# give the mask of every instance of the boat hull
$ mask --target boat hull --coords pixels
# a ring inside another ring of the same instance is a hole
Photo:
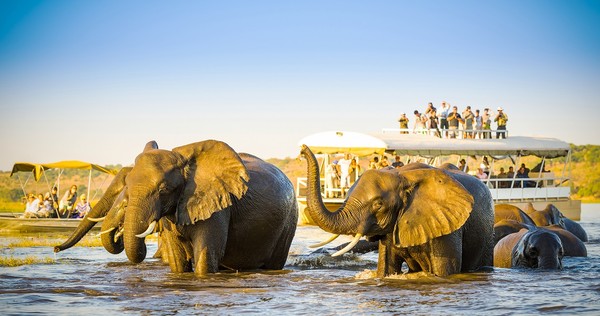
[[[28,218],[0,217],[0,231],[23,232],[29,233],[46,232],[68,233],[72,233],[81,222],[83,219],[66,219],[50,218],[44,219]],[[96,224],[91,231],[99,232],[102,224]]]

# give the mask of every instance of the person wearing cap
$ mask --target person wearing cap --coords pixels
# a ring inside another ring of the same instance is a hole
[[[76,206],[72,215],[73,218],[84,218],[91,209],[91,206],[87,200],[87,198],[86,194],[81,194],[79,203]]]
[[[506,128],[506,124],[508,120],[507,116],[503,111],[502,107],[498,107],[498,112],[495,118],[494,117],[494,122],[497,122],[497,127],[496,138],[506,138],[506,131],[505,133]]]
[[[399,125],[400,123],[401,134],[408,134],[408,131],[407,131],[409,127],[408,128],[409,120],[407,116],[406,118],[406,113],[402,113],[399,119],[398,118]]]

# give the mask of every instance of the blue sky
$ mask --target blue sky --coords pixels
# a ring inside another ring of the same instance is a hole
[[[399,113],[425,109],[428,101],[438,106],[443,99],[462,110],[468,105],[479,109],[503,107],[509,116],[508,129],[512,135],[538,135],[554,137],[577,144],[600,144],[596,126],[600,116],[600,1],[168,1],[4,1],[0,5],[0,170],[9,170],[16,161],[46,162],[75,159],[104,164],[130,164],[149,139],[167,149],[208,138],[224,140],[237,150],[253,153],[263,158],[297,156],[299,139],[310,134],[330,130],[349,130],[367,133],[396,127]]]

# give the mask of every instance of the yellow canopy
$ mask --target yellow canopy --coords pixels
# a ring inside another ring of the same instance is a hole
[[[86,162],[71,160],[73,161],[61,161],[52,163],[38,164],[22,162],[15,163],[11,172],[11,176],[17,172],[33,172],[34,177],[37,182],[39,180],[44,170],[53,169],[79,169],[96,170],[105,173],[116,175],[119,170],[110,169],[94,164]]]

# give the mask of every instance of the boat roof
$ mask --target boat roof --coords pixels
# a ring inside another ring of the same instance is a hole
[[[299,141],[298,146],[305,144],[310,147],[314,153],[319,154],[351,153],[360,156],[365,156],[373,154],[382,154],[386,151],[402,155],[410,155],[426,157],[433,157],[453,154],[474,156],[525,156],[534,155],[540,157],[554,158],[567,156],[570,151],[570,144],[558,139],[545,137],[510,136],[505,139],[453,139],[439,138],[431,135],[417,134],[401,134],[397,132],[382,132],[370,134],[347,131],[328,131],[309,135]]]
[[[431,157],[454,154],[465,155],[512,156],[525,156],[534,155],[540,157],[553,158],[567,156],[570,150],[570,145],[563,141],[554,138],[521,136],[510,136],[505,139],[452,139],[440,138],[429,135],[415,134],[401,134],[397,132],[382,132],[372,135],[386,143],[388,152],[392,151],[401,155],[417,155],[425,157]]]
[[[79,169],[96,170],[105,173],[116,175],[118,172],[118,170],[106,168],[99,165],[94,164],[86,162],[73,160],[67,161],[61,161],[50,163],[37,163],[19,162],[15,163],[12,169],[10,176],[17,172],[33,172],[34,177],[37,182],[42,175],[43,171],[50,169]]]
[[[314,134],[304,137],[298,143],[299,148],[304,144],[308,146],[315,154],[351,153],[360,156],[365,156],[373,154],[383,154],[388,147],[386,143],[380,139],[371,135],[348,131],[328,131]]]

